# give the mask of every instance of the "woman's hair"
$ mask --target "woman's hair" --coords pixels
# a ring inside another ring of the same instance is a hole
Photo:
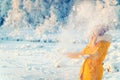
[[[105,25],[99,25],[95,26],[95,28],[93,30],[94,33],[98,36],[102,36],[109,30],[109,26]]]

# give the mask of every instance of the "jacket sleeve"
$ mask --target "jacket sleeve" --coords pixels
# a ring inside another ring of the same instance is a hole
[[[86,46],[82,51],[82,55],[87,55],[95,53],[98,49],[98,47],[94,47],[96,48],[94,50],[90,50],[92,49],[88,46]]]

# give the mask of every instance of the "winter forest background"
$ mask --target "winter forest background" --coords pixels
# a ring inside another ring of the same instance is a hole
[[[67,58],[64,53],[71,52],[77,52],[83,49],[88,42],[88,40],[92,30],[98,25],[104,24],[109,26],[109,30],[108,33],[112,35],[112,42],[104,63],[104,73],[103,80],[120,80],[120,0],[0,0],[0,80],[78,80],[79,74],[79,70],[81,66],[83,59],[79,59],[75,60]]]

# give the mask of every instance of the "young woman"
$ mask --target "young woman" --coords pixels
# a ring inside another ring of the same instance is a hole
[[[102,63],[105,58],[106,55],[109,47],[110,45],[111,40],[111,36],[104,33],[107,32],[103,29],[99,29],[97,32],[93,32],[93,34],[91,36],[90,40],[88,44],[83,51],[80,52],[75,54],[75,53],[68,54],[68,57],[73,58],[80,58],[81,56],[88,55],[87,59],[86,57],[85,60],[80,71],[80,77],[79,75],[80,80],[102,80],[103,72],[103,65]]]

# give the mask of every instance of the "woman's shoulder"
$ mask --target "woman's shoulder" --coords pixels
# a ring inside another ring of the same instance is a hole
[[[96,43],[99,45],[104,44],[110,44],[111,42],[103,40],[100,41]]]
[[[111,43],[112,41],[112,36],[108,34],[103,35],[105,36],[101,36],[97,38],[96,43]]]
[[[99,47],[110,46],[110,42],[108,41],[102,40],[98,42],[96,46]]]

